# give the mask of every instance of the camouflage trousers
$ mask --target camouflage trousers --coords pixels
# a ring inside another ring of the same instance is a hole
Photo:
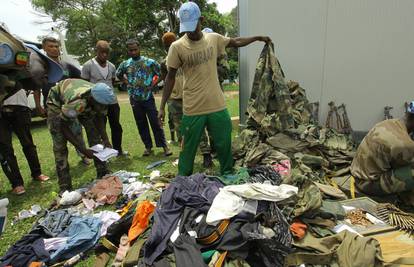
[[[171,133],[174,130],[179,141],[180,143],[182,139],[181,131],[180,130],[183,113],[183,104],[181,99],[171,99],[167,101],[168,105],[168,122]]]
[[[75,136],[76,136],[83,147],[85,147],[85,143],[82,131],[82,125],[78,122],[80,121],[74,121],[70,126],[71,130]],[[79,151],[75,148],[78,156],[82,159],[86,157]]]
[[[411,165],[398,168],[394,169],[379,175],[378,179],[374,181],[370,181],[359,179],[355,176],[355,184],[358,189],[367,194],[374,195],[379,195],[399,193],[414,191],[414,169]]]
[[[53,145],[53,150],[55,158],[56,171],[57,173],[60,190],[72,190],[72,181],[70,173],[70,169],[68,159],[68,152],[67,143],[68,141],[64,135],[61,129],[63,121],[57,116],[48,116],[48,127],[52,137]],[[87,135],[89,146],[92,146],[101,143],[100,133],[99,135],[92,118],[71,122],[70,129],[72,130],[79,131],[75,134],[78,139],[81,143],[80,135],[83,133],[81,131],[79,132],[80,127],[72,124],[76,123],[81,124],[85,129]],[[95,158],[94,159],[94,163],[97,173],[97,177],[101,177],[107,173],[109,173],[105,162],[102,162]],[[84,142],[82,145],[85,146]]]
[[[182,100],[175,99],[171,99],[169,100],[168,101],[168,122],[170,130],[174,130],[175,131],[179,141],[183,140],[182,139],[181,129],[181,125],[183,113],[183,105]],[[201,138],[199,147],[202,154],[209,154],[212,152],[211,145],[211,140],[212,140],[207,131],[207,128],[203,133]]]

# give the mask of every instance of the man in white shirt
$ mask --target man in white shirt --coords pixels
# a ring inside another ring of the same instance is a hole
[[[108,42],[103,40],[99,40],[96,45],[96,57],[89,60],[83,65],[81,76],[83,80],[84,79],[92,83],[104,83],[113,89],[113,85],[115,78],[116,68],[108,59],[110,51],[110,47]],[[122,147],[122,135],[123,131],[122,127],[120,123],[120,107],[118,103],[116,103],[108,106],[107,116],[105,118],[105,123],[108,119],[111,129],[111,133],[112,145],[114,149],[118,150],[119,155],[126,155],[128,152],[123,152]]]
[[[14,152],[12,141],[12,134],[15,133],[19,140],[31,171],[31,175],[34,180],[41,181],[45,181],[49,179],[49,177],[41,173],[41,168],[38,157],[36,147],[33,142],[33,139],[31,133],[31,111],[28,105],[28,101],[25,89],[22,89],[6,99],[1,110],[0,121],[0,150],[4,159],[1,164],[4,171],[12,186],[12,192],[18,195],[25,193],[23,177],[22,177]]]

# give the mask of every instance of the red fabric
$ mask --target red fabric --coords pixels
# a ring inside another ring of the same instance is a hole
[[[143,233],[148,226],[150,216],[151,216],[155,209],[155,207],[151,202],[147,201],[143,201],[138,204],[138,205],[130,228],[128,234],[129,241],[131,242],[137,238],[141,233]]]
[[[300,239],[304,238],[305,235],[307,230],[307,225],[303,223],[303,222],[296,218],[290,226],[290,230],[292,234],[295,238]]]

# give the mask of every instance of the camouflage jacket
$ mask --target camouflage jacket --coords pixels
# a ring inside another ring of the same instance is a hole
[[[79,117],[77,116],[87,117],[94,116],[96,111],[105,115],[106,110],[103,106],[92,109],[92,108],[88,103],[88,99],[90,96],[90,92],[94,84],[81,79],[66,79],[58,83],[50,90],[47,101],[48,111],[48,116],[61,116],[65,120],[73,120]]]
[[[265,45],[258,60],[251,96],[247,109],[247,128],[242,131],[233,143],[233,153],[236,164],[241,166],[272,165],[290,158],[292,169],[292,179],[295,180],[302,176],[308,177],[314,181],[324,182],[326,176],[333,176],[348,171],[354,154],[352,142],[348,136],[340,134],[333,129],[318,126],[312,117],[311,106],[306,96],[306,92],[296,81],[285,82],[284,74],[271,45]]]
[[[359,146],[351,166],[351,173],[357,178],[364,180],[378,180],[380,175],[391,170],[409,165],[414,166],[414,143],[407,131],[404,121],[400,119],[389,119],[381,122],[375,125],[368,133]]]

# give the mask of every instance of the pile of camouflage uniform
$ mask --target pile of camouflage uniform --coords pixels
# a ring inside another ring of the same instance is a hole
[[[305,90],[296,82],[292,81],[286,82],[280,65],[273,51],[273,45],[266,45],[262,51],[257,64],[252,91],[247,110],[248,117],[246,127],[235,140],[233,150],[236,166],[274,165],[290,159],[291,171],[290,179],[294,180],[307,177],[314,181],[326,182],[326,177],[341,176],[349,172],[349,168],[355,151],[354,145],[350,136],[338,133],[336,130],[322,127],[317,124],[312,112],[312,105],[306,97]]]

